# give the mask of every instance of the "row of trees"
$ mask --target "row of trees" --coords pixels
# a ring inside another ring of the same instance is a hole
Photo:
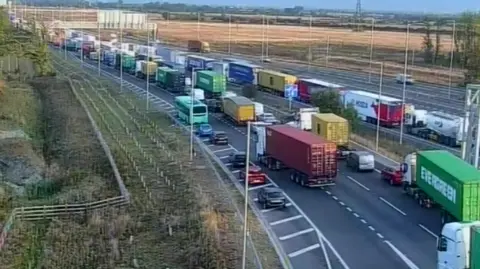
[[[7,14],[4,10],[0,8],[0,57],[9,56],[15,56],[17,57],[31,60],[35,67],[37,76],[45,76],[52,75],[52,69],[48,47],[47,43],[44,41],[47,34],[46,28],[41,26],[39,30],[34,23],[30,25],[30,29],[35,29],[30,32],[25,31],[17,28],[10,22]]]
[[[442,36],[439,29],[443,27],[449,22],[444,20],[437,20],[425,19],[425,26],[426,32],[423,41],[423,56],[425,63],[448,66],[452,63],[454,67],[465,69],[465,79],[466,83],[474,82],[480,78],[480,13],[466,12],[455,23],[455,31],[452,30],[452,39],[454,37],[454,46],[453,55],[449,52],[447,53],[441,51],[447,49],[442,47]]]

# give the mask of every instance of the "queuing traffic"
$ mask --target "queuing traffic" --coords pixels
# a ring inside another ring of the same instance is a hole
[[[348,124],[338,124],[338,115],[327,116],[313,112],[310,116],[310,128],[298,128],[282,125],[257,126],[256,140],[258,163],[270,169],[286,169],[290,171],[290,179],[303,186],[333,186],[335,180],[339,156],[337,148],[345,145],[345,133],[348,140]],[[448,241],[456,238],[452,231],[459,227],[468,234],[470,228],[480,217],[475,209],[479,207],[478,202],[471,208],[467,208],[477,196],[465,196],[471,190],[478,189],[474,183],[480,179],[479,171],[450,154],[442,151],[416,153],[423,158],[415,158],[409,155],[401,169],[385,171],[382,175],[393,178],[397,181],[400,175],[406,191],[414,182],[417,192],[413,196],[421,205],[438,206],[449,215],[441,219],[446,222],[455,221],[470,221],[470,223],[451,223],[444,226],[440,242],[447,242],[443,245],[439,245],[439,268],[445,268],[440,266],[440,256],[445,258],[441,261],[459,265],[447,268],[464,268],[475,255],[468,256],[465,251],[455,250],[459,256],[466,257],[461,264],[443,252],[453,252],[448,247]],[[220,81],[213,91],[210,82],[206,84],[205,75],[209,81],[214,81],[212,70],[199,76],[200,70],[196,71],[197,67],[192,66],[188,71],[198,74],[190,86],[186,79],[181,87],[193,88],[203,84],[204,100],[193,100],[187,96],[177,96],[175,102],[178,115],[186,122],[199,124],[208,122],[208,112],[212,108],[206,104],[208,100],[215,100],[221,111],[235,124],[243,124],[254,121],[263,115],[256,113],[256,104],[247,98],[238,96],[225,96],[226,82],[230,77],[226,75],[225,85]],[[397,126],[403,116],[413,124],[412,128],[425,128],[433,133],[433,127],[428,125],[430,112],[425,112],[425,118],[412,108],[409,110],[398,101],[364,93],[341,90],[345,100],[350,100],[360,104],[357,109],[366,122],[378,121],[387,126]],[[259,89],[279,94],[282,84],[284,92],[287,85],[298,83],[301,79],[293,79],[291,75],[262,70],[257,71]],[[157,82],[158,65],[165,65],[173,70],[174,65],[169,66],[164,60],[149,58],[145,60],[135,60],[135,74],[140,78],[154,77]],[[358,170],[363,164],[367,169],[372,156],[360,154],[356,152],[347,152],[347,165]],[[458,121],[457,125],[462,124],[461,120],[437,112],[432,114],[437,118],[430,119],[431,125],[440,126],[439,121],[444,119]],[[302,160],[292,151],[293,147],[300,151],[304,147],[309,160]],[[441,142],[454,146],[452,140],[458,141],[458,137],[448,139],[443,136],[436,134]],[[321,122],[322,116],[325,124],[334,126],[329,134],[322,131]],[[254,166],[248,175],[262,175],[261,168]],[[444,165],[456,162],[455,169],[446,171]],[[118,67],[123,70],[124,56],[121,51]],[[187,67],[189,59],[200,59],[195,55],[185,55]],[[362,109],[372,111],[377,114],[361,114]],[[125,67],[125,71],[132,69],[131,61]],[[148,66],[156,66],[155,75]],[[136,68],[138,61],[149,62],[142,64]],[[235,62],[236,65],[250,65],[247,63]],[[208,62],[199,65],[208,69]],[[410,111],[410,114],[401,115],[403,111]],[[325,119],[329,117],[335,118],[336,121]],[[455,207],[451,203],[461,205],[461,207]],[[231,63],[222,66],[232,67]],[[100,55],[99,60],[106,59]],[[269,79],[269,83],[261,82]],[[302,121],[300,116],[296,121]],[[217,133],[212,129],[212,135]],[[201,83],[198,78],[203,78]],[[472,236],[472,241],[477,237]],[[471,242],[461,241],[466,244]],[[372,108],[368,108],[370,103]]]

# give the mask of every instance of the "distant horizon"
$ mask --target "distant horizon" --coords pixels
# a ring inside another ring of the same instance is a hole
[[[477,0],[461,0],[457,1],[441,0],[437,0],[435,5],[430,5],[424,1],[406,0],[398,2],[390,3],[378,0],[362,0],[362,11],[367,12],[397,13],[436,14],[457,14],[467,11],[480,12],[480,5]],[[253,0],[249,0],[243,1],[241,5],[237,4],[231,0],[210,0],[206,1],[178,0],[171,0],[166,2],[176,4],[201,5],[224,6],[253,7],[251,8],[273,8],[277,9],[292,8],[292,5],[278,5],[278,2],[273,0],[267,0],[260,4]],[[336,2],[329,2],[322,4],[322,6],[315,5],[313,1],[309,0],[297,0],[295,3],[296,6],[302,6],[306,9],[317,9],[334,10],[354,12],[356,5],[356,0],[347,0],[340,3]],[[124,4],[142,4],[154,2],[142,0],[138,1],[132,0],[126,0]],[[100,1],[107,3],[117,2],[115,0],[109,1]],[[407,8],[410,6],[415,8]]]

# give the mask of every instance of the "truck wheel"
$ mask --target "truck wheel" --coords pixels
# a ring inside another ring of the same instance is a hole
[[[422,207],[426,206],[425,205],[423,199],[420,198],[418,201],[419,205]]]
[[[393,186],[394,184],[393,179],[390,179],[389,182],[389,184]]]
[[[303,187],[305,187],[305,183],[303,179],[300,180],[300,185]]]

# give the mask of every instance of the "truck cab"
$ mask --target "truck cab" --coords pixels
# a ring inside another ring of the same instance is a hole
[[[459,222],[453,222],[445,224],[442,229],[441,234],[437,241],[437,269],[453,269],[478,268],[474,265],[479,265],[478,261],[480,257],[479,258],[477,250],[480,238],[476,237],[473,228],[480,225],[480,221],[463,223]],[[472,250],[471,246],[475,246]]]
[[[295,117],[301,130],[310,131],[312,128],[312,115],[319,113],[319,108],[315,107],[316,108],[312,107],[313,108],[300,108],[298,113]]]
[[[416,167],[417,155],[414,151],[413,153],[407,155],[404,160],[404,163],[401,164],[400,170],[403,175],[402,180],[403,191],[408,195],[413,197],[417,201],[419,205],[423,207],[430,208],[434,206],[434,201],[423,192],[419,188],[416,183]]]
[[[412,128],[425,127],[426,123],[426,116],[428,112],[427,110],[413,110],[405,113],[405,125]]]

